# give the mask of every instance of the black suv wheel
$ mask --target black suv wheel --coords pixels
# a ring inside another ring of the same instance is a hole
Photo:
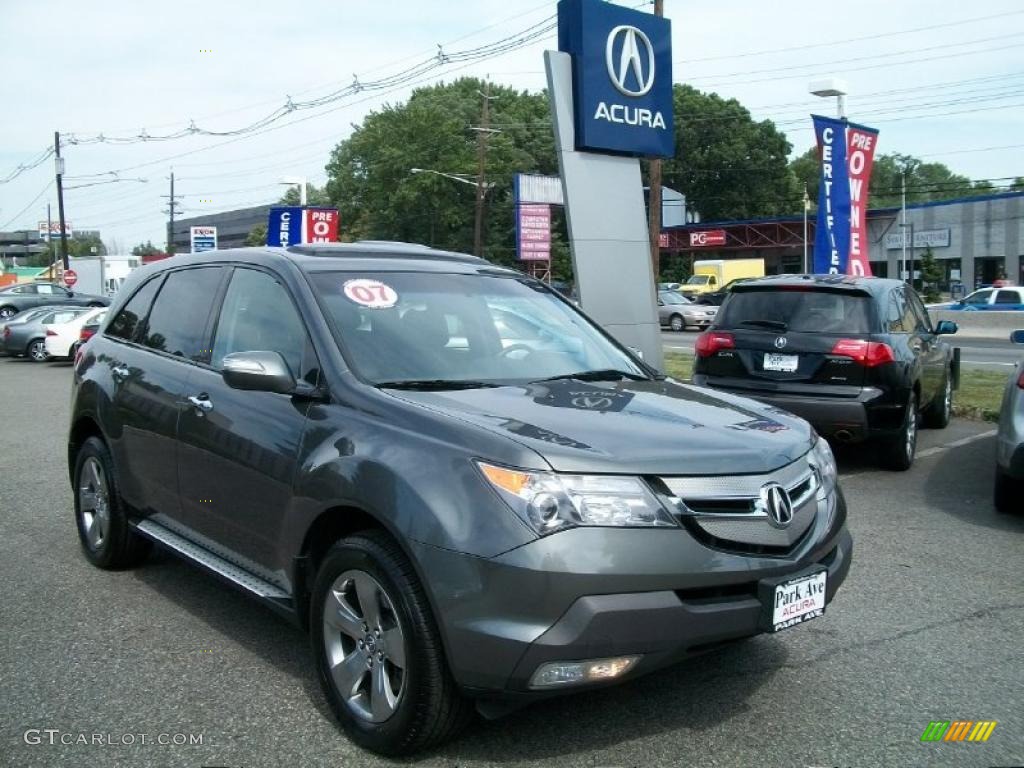
[[[923,426],[930,428],[941,429],[947,427],[951,419],[952,397],[952,377],[947,370],[942,388],[924,412],[923,417]]]
[[[895,471],[906,471],[912,466],[916,453],[918,430],[918,398],[916,393],[912,393],[907,405],[903,426],[897,436],[887,439],[881,443],[880,462],[883,467]]]
[[[151,542],[130,529],[120,495],[117,477],[109,451],[103,441],[96,437],[89,437],[77,454],[74,476],[74,505],[78,534],[85,555],[90,562],[100,568],[113,569],[130,567],[141,563],[151,548]]]
[[[450,738],[467,722],[472,709],[459,693],[447,667],[440,639],[427,599],[412,567],[395,543],[384,532],[368,531],[340,541],[327,553],[316,577],[311,602],[311,635],[319,679],[331,707],[349,737],[364,748],[385,755],[411,754]]]

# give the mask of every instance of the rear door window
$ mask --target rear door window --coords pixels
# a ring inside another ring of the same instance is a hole
[[[207,345],[207,328],[210,312],[220,287],[223,271],[222,267],[200,267],[171,272],[167,277],[153,305],[143,330],[142,343],[149,348],[193,361],[204,362],[210,359],[210,350]]]
[[[774,330],[770,325],[778,325],[777,330],[791,332],[837,334],[866,334],[874,332],[870,297],[859,294],[803,289],[799,290],[733,290],[719,313],[716,325],[720,328],[744,328]]]
[[[1017,291],[1011,290],[1000,290],[996,293],[995,304],[1008,304],[1015,305],[1021,303],[1021,299]]]

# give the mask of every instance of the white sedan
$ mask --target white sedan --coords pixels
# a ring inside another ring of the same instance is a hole
[[[72,353],[72,347],[78,340],[83,325],[97,318],[101,318],[107,311],[107,307],[100,307],[81,314],[69,321],[61,323],[54,323],[45,325],[45,346],[47,354],[52,358],[69,358]]]

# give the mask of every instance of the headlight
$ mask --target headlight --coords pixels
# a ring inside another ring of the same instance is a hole
[[[576,526],[633,527],[676,527],[675,519],[662,507],[643,481],[636,477],[589,475],[567,475],[548,472],[515,470],[477,462],[482,473],[503,499],[541,535]]]
[[[818,437],[808,456],[808,460],[817,472],[821,484],[820,495],[825,498],[835,490],[837,479],[837,467],[833,453],[825,438]]]

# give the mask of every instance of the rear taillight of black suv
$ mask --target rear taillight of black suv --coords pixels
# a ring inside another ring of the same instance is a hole
[[[731,349],[735,348],[735,340],[732,333],[716,331],[707,331],[698,336],[695,343],[695,351],[698,357],[711,357],[720,350],[725,349]]]
[[[840,339],[834,344],[830,354],[834,356],[848,357],[869,368],[895,361],[895,356],[892,348],[887,344],[880,342],[873,342],[861,339]]]

